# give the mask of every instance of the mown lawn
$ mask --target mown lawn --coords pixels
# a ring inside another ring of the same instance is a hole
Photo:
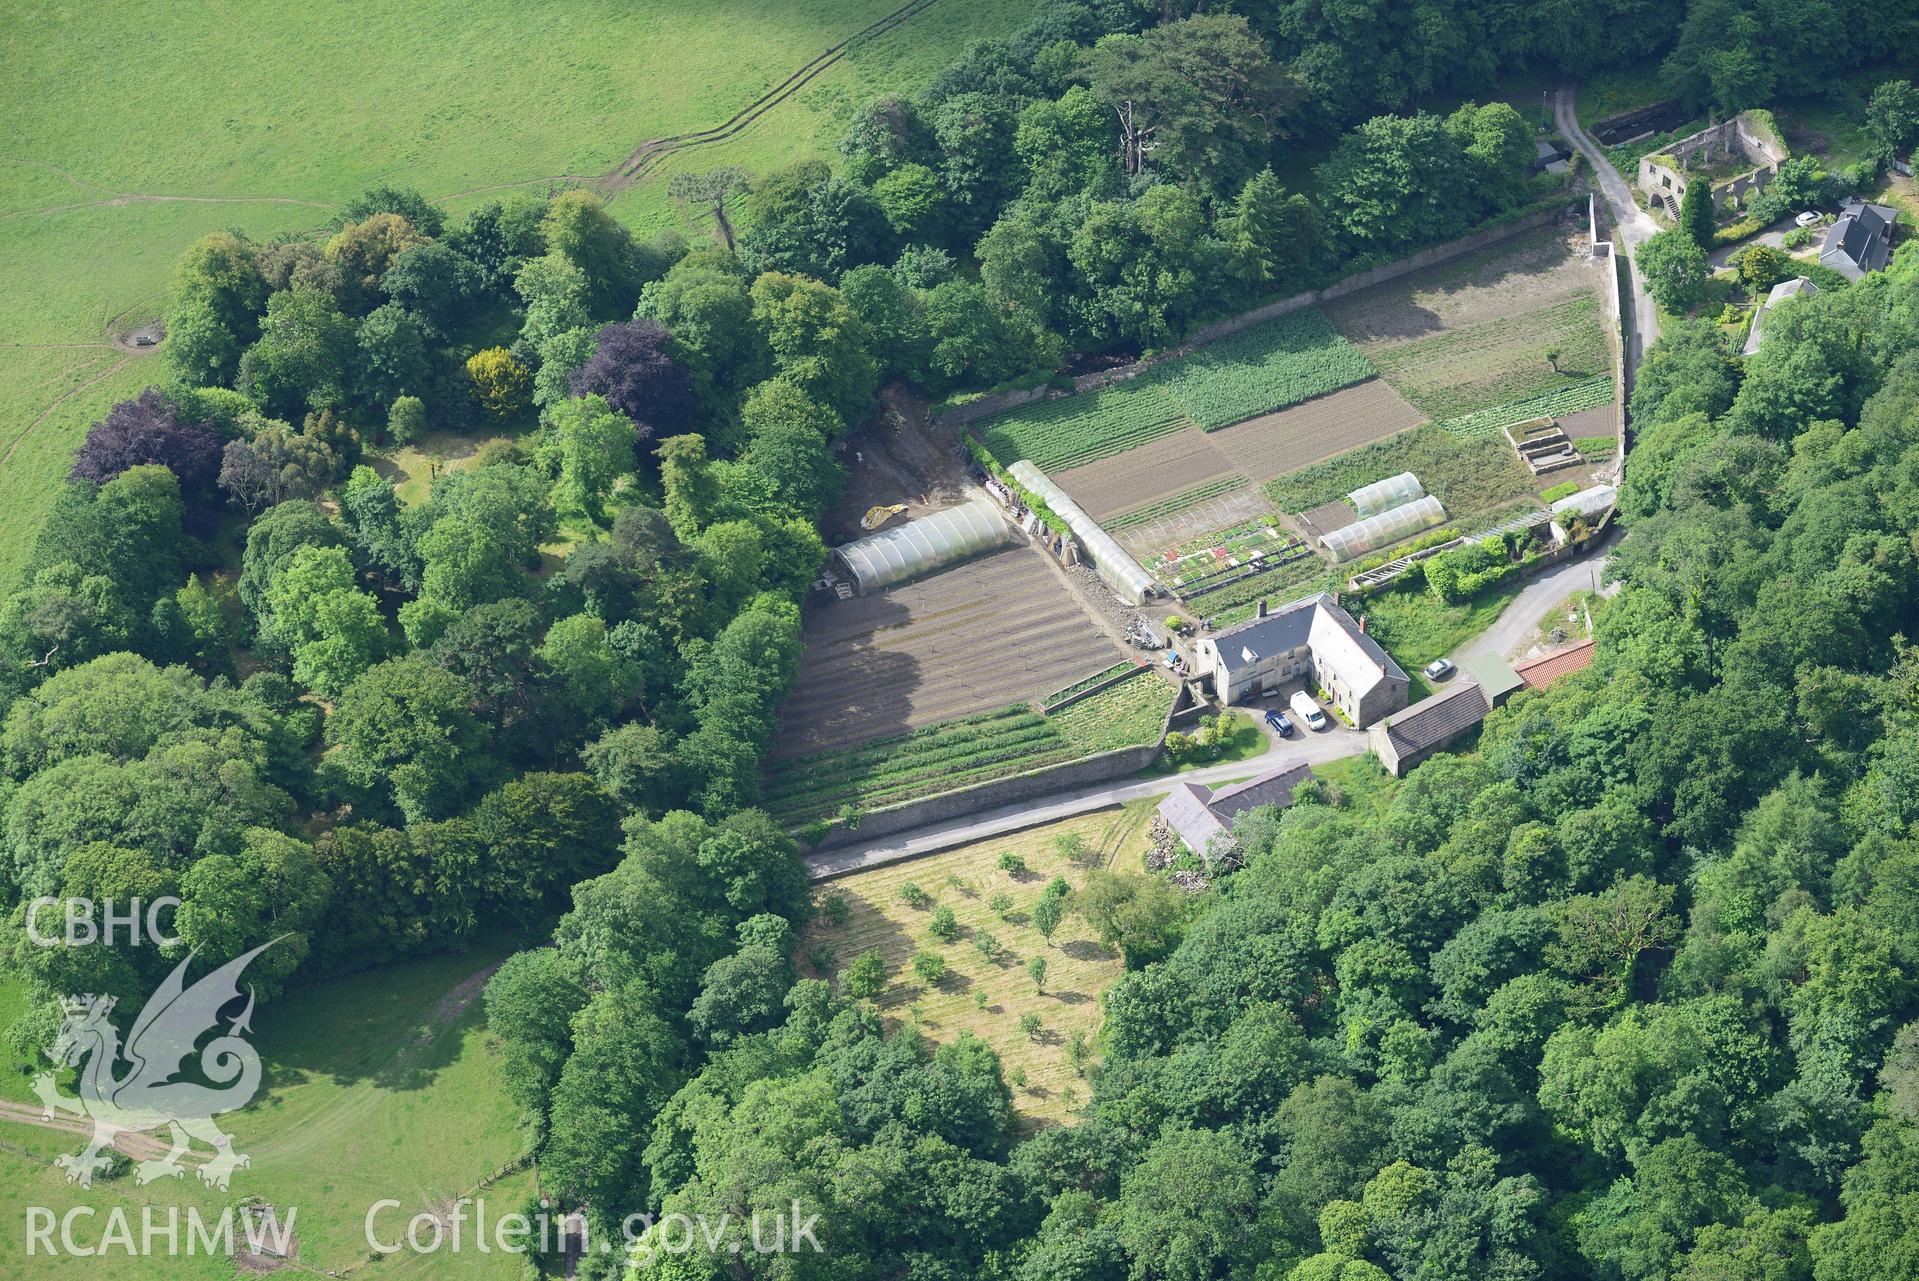
[[[1471,600],[1450,605],[1442,602],[1423,586],[1379,593],[1350,605],[1355,613],[1366,615],[1368,631],[1406,671],[1412,682],[1414,701],[1434,691],[1420,673],[1425,664],[1451,653],[1493,624],[1509,602],[1524,589],[1525,582],[1507,581],[1479,594]]]
[[[941,1043],[968,1031],[999,1051],[1020,1118],[1028,1126],[1064,1121],[1090,1098],[1090,1085],[1071,1057],[1075,1033],[1085,1040],[1087,1073],[1095,1063],[1102,994],[1124,971],[1119,953],[1098,943],[1083,920],[1069,911],[1049,941],[1031,924],[1030,911],[1055,875],[1077,888],[1088,870],[1061,853],[1059,838],[1076,836],[1101,855],[1101,865],[1137,874],[1154,802],[1147,801],[864,872],[819,886],[814,899],[823,906],[837,894],[848,912],[843,925],[819,915],[800,946],[804,974],[826,978],[874,948],[888,965],[888,984],[877,1001],[891,1029],[910,1024]],[[923,949],[946,960],[945,978],[930,987],[914,974],[910,962]],[[954,942],[942,942],[927,931],[933,912],[950,907],[960,927]],[[909,881],[929,896],[924,907],[910,906],[899,894]],[[1046,958],[1045,982],[1037,988],[1026,967],[1034,956]],[[1023,858],[1026,870],[1012,873],[997,866],[1002,854]],[[1020,1030],[1021,1015],[1037,1014],[1042,1026],[1034,1037]],[[1001,950],[989,961],[977,945],[983,933]]]
[[[0,1235],[0,1276],[79,1276],[138,1279],[235,1275],[231,1263],[180,1258],[24,1259],[24,1207],[91,1205],[100,1213],[80,1234],[99,1234],[109,1207],[124,1206],[137,1224],[140,1205],[195,1207],[209,1220],[242,1197],[258,1195],[280,1207],[299,1207],[294,1223],[302,1265],[316,1270],[349,1268],[368,1258],[363,1226],[368,1209],[379,1199],[397,1199],[404,1207],[379,1221],[386,1230],[417,1212],[465,1194],[521,1153],[525,1141],[500,1081],[498,1052],[486,1035],[478,978],[499,956],[473,954],[405,963],[303,988],[258,1006],[253,1037],[265,1067],[262,1090],[250,1107],[218,1118],[252,1164],[236,1173],[226,1194],[204,1188],[193,1175],[137,1187],[130,1175],[82,1191],[67,1184],[52,1157],[79,1149],[82,1137],[26,1124],[0,1123],[0,1212],[14,1227]],[[508,1256],[440,1255],[382,1263],[377,1276],[508,1278],[518,1275],[518,1261]],[[517,1174],[486,1190],[496,1214],[516,1209],[531,1190],[531,1177]],[[14,1101],[31,1097],[26,1074],[8,1053],[5,1096]],[[0,1013],[18,998],[0,988]]]
[[[898,7],[898,0],[714,0],[694,6],[649,0],[589,7],[558,0],[423,0],[403,6],[365,6],[330,0],[295,6],[247,0],[216,6],[156,0],[141,6],[25,6],[8,23],[7,144],[0,162],[0,259],[7,263],[7,288],[0,292],[0,455],[0,484],[10,500],[0,522],[0,587],[12,585],[79,439],[107,406],[163,375],[156,356],[130,357],[107,343],[106,332],[162,313],[176,255],[202,233],[232,227],[260,241],[321,227],[340,203],[378,180],[416,187],[458,212],[516,185],[544,189],[549,179],[602,174],[643,140],[721,123],[817,54]],[[1028,14],[1012,0],[971,0],[935,7],[880,39],[857,47],[800,94],[771,110],[737,140],[674,160],[614,202],[614,213],[646,230],[680,221],[664,188],[675,167],[741,164],[759,172],[829,151],[851,110],[876,91],[917,86],[973,39],[1014,29]]]

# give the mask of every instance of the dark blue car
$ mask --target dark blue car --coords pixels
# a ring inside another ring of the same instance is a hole
[[[1281,736],[1290,736],[1293,731],[1293,725],[1285,715],[1275,710],[1265,713],[1265,720],[1269,727]]]

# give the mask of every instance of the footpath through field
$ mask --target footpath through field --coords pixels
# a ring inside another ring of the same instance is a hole
[[[1369,748],[1366,733],[1335,725],[1327,731],[1289,740],[1275,740],[1263,755],[1153,779],[1107,783],[1065,792],[1043,803],[1018,803],[900,833],[868,845],[839,848],[807,856],[810,877],[816,882],[1167,793],[1178,783],[1212,784],[1259,774],[1283,764],[1317,765],[1364,754]],[[1567,561],[1529,584],[1482,634],[1466,644],[1455,654],[1455,660],[1482,652],[1505,652],[1533,630],[1549,610],[1572,593],[1602,578],[1611,546],[1610,540],[1598,556],[1590,554]]]

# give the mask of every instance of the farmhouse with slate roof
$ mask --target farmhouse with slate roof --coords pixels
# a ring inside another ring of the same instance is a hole
[[[1882,270],[1890,263],[1892,228],[1899,212],[1892,207],[1861,202],[1855,198],[1846,201],[1837,220],[1830,229],[1821,250],[1819,262],[1856,281],[1869,272]]]
[[[1317,684],[1353,725],[1362,727],[1406,705],[1410,683],[1404,671],[1329,594],[1322,593],[1269,611],[1262,602],[1255,618],[1198,641],[1196,648],[1196,674],[1211,676],[1216,696],[1222,705],[1245,703],[1296,678]]]

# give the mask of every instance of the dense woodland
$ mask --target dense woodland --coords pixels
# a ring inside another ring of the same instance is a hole
[[[828,1254],[750,1260],[751,1275],[835,1278],[1546,1278],[1875,1281],[1919,1274],[1919,846],[1919,662],[1906,643],[1919,602],[1919,259],[1770,318],[1763,353],[1742,364],[1707,324],[1669,334],[1641,377],[1621,576],[1593,672],[1494,715],[1476,755],[1427,763],[1379,814],[1325,788],[1241,824],[1245,866],[1199,900],[1129,877],[1073,904],[1126,952],[1086,1119],[1016,1143],[1010,1094],[989,1048],[885,1033],[860,985],[798,981],[790,959],[810,906],[798,845],[753,805],[777,707],[799,660],[799,602],[825,551],[816,526],[842,481],[835,447],[894,378],[939,396],[1053,371],[1068,354],[1161,347],[1202,318],[1407,252],[1554,194],[1531,177],[1533,125],[1503,103],[1421,114],[1421,102],[1470,100],[1516,67],[1592,70],[1662,56],[1679,92],[1720,109],[1752,104],[1909,45],[1914,18],[1861,4],[1226,5],[1054,2],[1014,37],[981,44],[919,94],[862,108],[833,165],[684,175],[674,191],[715,235],[637,240],[587,191],[508,197],[454,219],[409,190],[369,191],[319,234],[267,243],[209,234],[181,257],[163,351],[172,376],[98,422],[0,620],[0,812],[11,913],[5,955],[37,1001],[10,1036],[23,1055],[50,1041],[60,992],[147,993],[178,953],[143,947],[34,948],[24,938],[31,899],[180,897],[176,933],[210,962],[284,935],[249,971],[261,991],[408,956],[518,938],[485,1002],[544,1182],[606,1229],[632,1211],[818,1207]],[[491,442],[403,502],[388,456],[435,431]],[[705,1256],[659,1258],[641,1276],[744,1276]]]

